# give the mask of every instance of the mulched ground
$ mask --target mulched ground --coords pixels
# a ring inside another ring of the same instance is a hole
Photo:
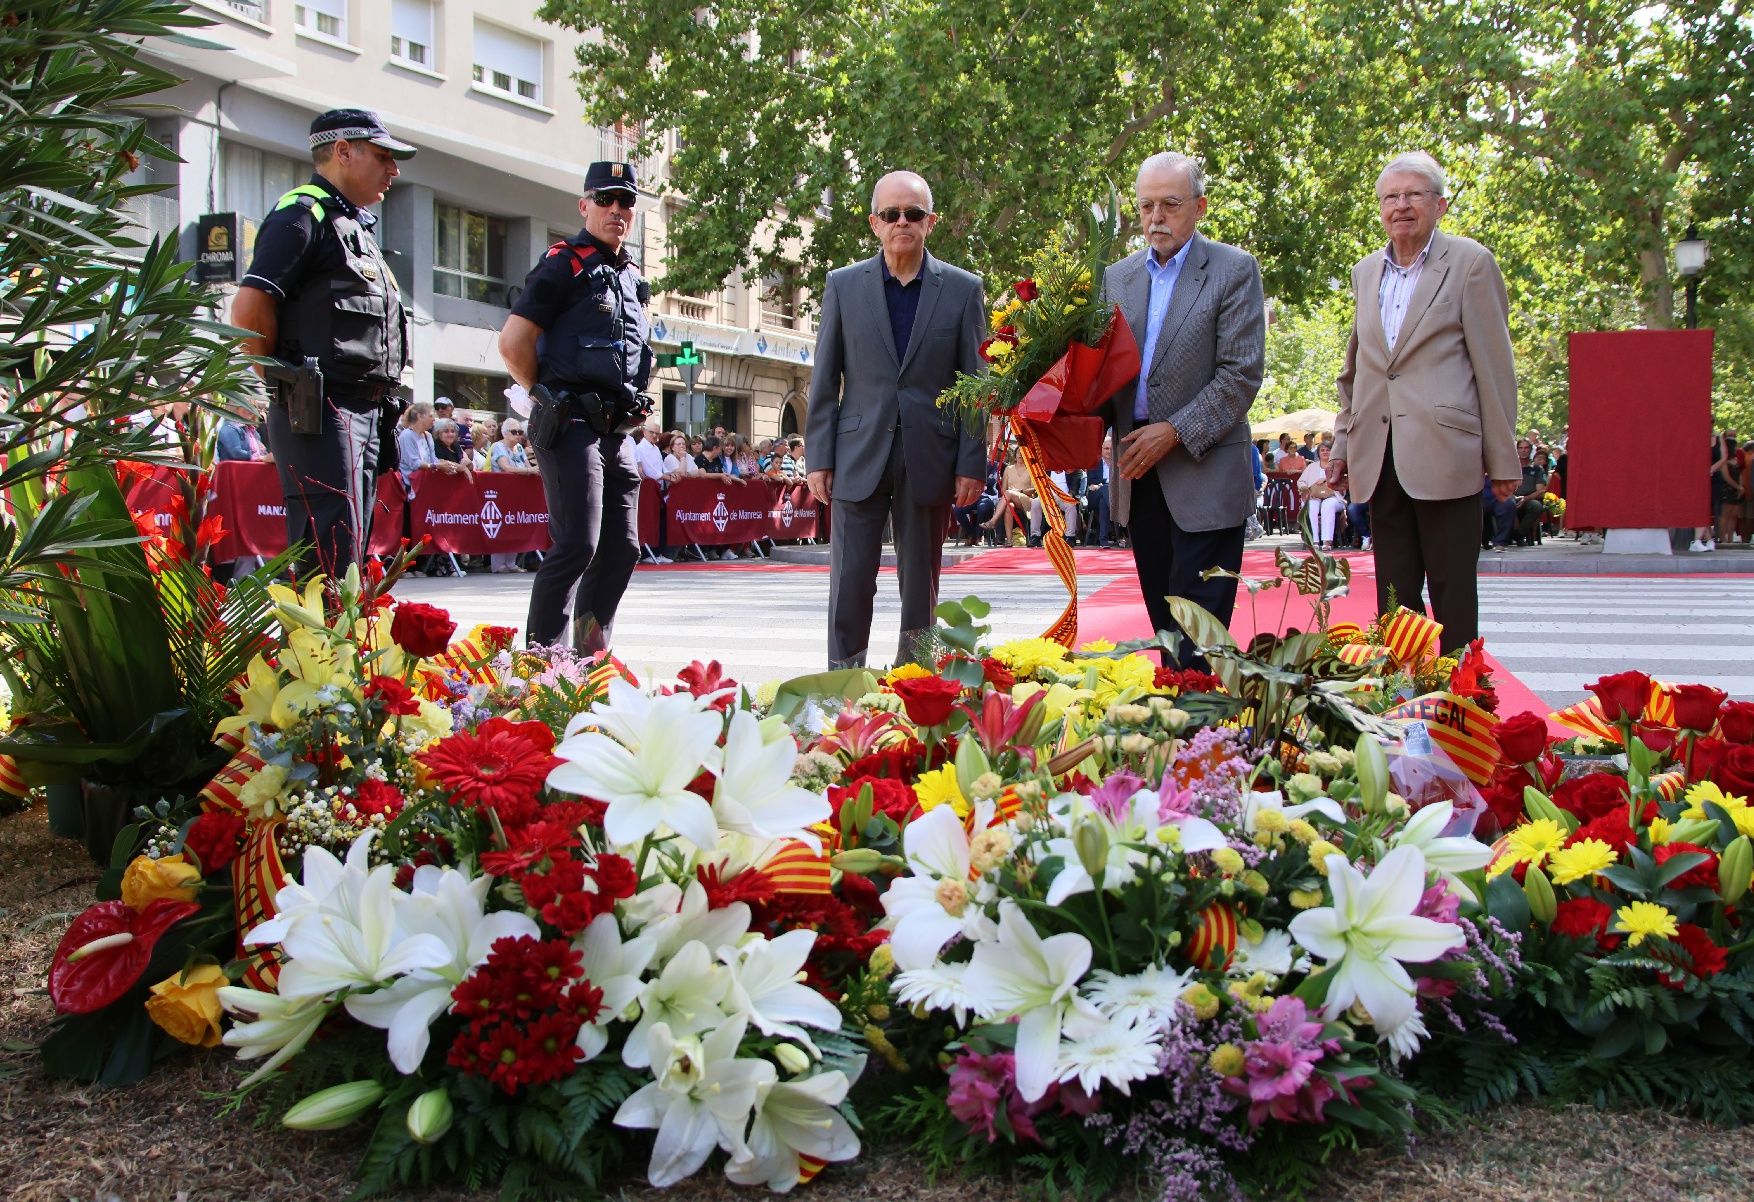
[[[223,1094],[240,1076],[226,1052],[180,1055],[137,1088],[118,1090],[48,1081],[38,1070],[33,1047],[47,1032],[53,1014],[42,986],[50,956],[69,918],[89,901],[97,873],[77,843],[50,836],[41,807],[0,820],[0,1168],[7,1195],[18,1202],[299,1202],[343,1198],[351,1189],[358,1133],[302,1134],[252,1127],[249,1116],[221,1117]],[[1319,1197],[1363,1202],[1743,1202],[1754,1197],[1754,1143],[1744,1131],[1729,1132],[1651,1112],[1618,1113],[1525,1106],[1499,1109],[1465,1130],[1422,1140],[1411,1152],[1375,1152],[1356,1157],[1325,1181]],[[1024,1202],[1032,1196],[1027,1182],[927,1180],[920,1164],[903,1149],[876,1149],[849,1167],[832,1170],[801,1196],[829,1202]],[[711,1179],[663,1192],[631,1188],[617,1196],[627,1202],[730,1202],[759,1196]],[[418,1197],[436,1202],[485,1202],[493,1195],[430,1191]]]

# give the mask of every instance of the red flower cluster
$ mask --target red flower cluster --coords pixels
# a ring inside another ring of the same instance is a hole
[[[1215,675],[1192,669],[1179,669],[1172,666],[1158,666],[1154,673],[1154,688],[1163,691],[1173,691],[1177,693],[1209,693],[1218,691],[1222,684]]]
[[[486,961],[452,990],[453,1010],[469,1024],[452,1045],[446,1062],[461,1071],[486,1077],[510,1095],[522,1087],[560,1079],[571,1073],[582,1055],[576,1041],[582,1025],[594,1021],[602,1009],[603,993],[582,976],[582,955],[566,940],[542,940],[520,936],[497,939]]]
[[[724,713],[735,700],[737,681],[725,675],[721,664],[716,659],[704,664],[697,659],[676,673],[680,688],[666,685],[662,690],[663,695],[670,695],[684,690],[698,698],[704,698],[717,693],[723,694],[711,703],[712,710]]]
[[[1684,958],[1654,945],[1651,950],[1652,956],[1674,963],[1678,971],[1674,973],[1659,971],[1658,976],[1662,983],[1672,988],[1681,988],[1688,980],[1687,974],[1703,979],[1718,975],[1727,965],[1727,951],[1712,941],[1704,929],[1692,923],[1681,923],[1672,942],[1678,944],[1685,954]]]
[[[395,609],[391,629],[391,639],[408,654],[421,658],[428,658],[442,654],[448,647],[457,624],[445,610],[425,603],[413,602],[400,602]]]
[[[394,819],[401,811],[406,801],[400,789],[386,781],[368,777],[355,786],[352,804],[357,812],[364,816],[382,815],[387,819]]]
[[[1613,917],[1613,908],[1591,896],[1559,902],[1551,928],[1554,934],[1580,939],[1593,937],[1601,949],[1612,952],[1622,941],[1621,936],[1607,931]]]
[[[478,809],[494,808],[504,826],[521,825],[536,819],[540,809],[538,796],[551,770],[562,761],[552,755],[554,735],[544,723],[534,721],[516,722],[495,716],[482,723],[475,732],[455,732],[420,754],[418,759],[440,787],[450,792],[457,804]]]
[[[1465,649],[1456,668],[1451,674],[1450,691],[1490,712],[1496,712],[1498,701],[1490,676],[1484,653],[1484,639],[1478,636]]]
[[[384,675],[373,675],[363,689],[363,697],[379,702],[387,714],[394,716],[412,715],[419,712],[419,703],[408,686],[398,678]]]
[[[1674,888],[1698,887],[1715,891],[1717,887],[1717,856],[1707,848],[1684,842],[1674,842],[1655,846],[1652,850],[1654,859],[1659,866],[1679,855],[1687,853],[1703,854],[1706,858],[1703,862],[1683,872],[1669,884]]]
[[[830,822],[838,826],[842,806],[856,799],[862,787],[869,785],[872,789],[873,813],[888,816],[899,825],[904,823],[917,805],[917,800],[912,790],[903,782],[894,778],[871,776],[846,777],[844,784],[830,787],[827,794],[832,810]]]
[[[552,854],[514,877],[527,905],[539,911],[543,919],[559,933],[569,937],[579,934],[599,915],[611,912],[617,901],[632,896],[638,884],[635,868],[631,862],[618,855],[602,854],[590,866],[568,854]]]
[[[239,853],[246,826],[243,816],[235,811],[215,810],[201,814],[191,825],[184,839],[184,851],[194,857],[204,875],[211,875],[228,867]]]
[[[895,680],[890,687],[902,701],[909,718],[918,727],[938,726],[947,721],[956,700],[962,692],[962,686],[957,682],[934,675]]]

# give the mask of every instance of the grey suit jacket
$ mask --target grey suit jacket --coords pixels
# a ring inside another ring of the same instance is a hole
[[[1154,467],[1174,520],[1185,531],[1207,531],[1243,525],[1255,507],[1247,414],[1263,378],[1265,319],[1261,277],[1255,258],[1241,250],[1194,233],[1149,364],[1141,365],[1148,382],[1148,406],[1153,420],[1170,420],[1182,441]],[[1118,303],[1143,352],[1151,282],[1145,265],[1146,248],[1108,267],[1102,291],[1106,302]],[[1135,378],[1109,401],[1117,442],[1134,428]],[[1111,511],[1117,523],[1129,522],[1131,482],[1116,474],[1111,491]]]
[[[898,357],[888,313],[879,256],[829,272],[823,298],[808,405],[806,454],[808,471],[832,470],[834,498],[855,502],[869,499],[881,483],[899,426],[913,500],[926,505],[950,504],[956,476],[984,477],[985,453],[984,437],[969,431],[956,413],[936,407],[937,398],[961,370],[973,375],[985,369],[977,350],[987,328],[981,278],[926,255],[921,270],[922,290],[908,348]]]

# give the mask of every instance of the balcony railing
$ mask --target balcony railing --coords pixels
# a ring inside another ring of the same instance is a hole
[[[264,23],[268,22],[268,0],[216,0],[221,7],[230,9],[247,18]]]

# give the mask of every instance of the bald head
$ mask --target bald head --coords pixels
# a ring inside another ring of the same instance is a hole
[[[930,187],[920,175],[909,171],[894,171],[881,177],[874,188],[871,213],[868,218],[871,230],[881,245],[889,270],[905,284],[913,279],[923,261],[926,239],[937,222]]]
[[[933,205],[931,189],[923,177],[911,171],[893,171],[881,177],[874,188],[871,207],[874,214],[885,207],[915,205],[932,212]]]

